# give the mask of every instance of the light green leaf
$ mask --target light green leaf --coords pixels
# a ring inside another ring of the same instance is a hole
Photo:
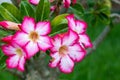
[[[34,17],[35,15],[34,8],[26,1],[21,1],[20,5],[20,9],[22,16],[27,16]]]
[[[17,8],[17,7],[12,4],[8,3],[2,3],[0,6],[0,14],[4,19],[5,20],[14,21],[15,22],[19,22],[17,23],[21,22],[22,18],[20,12]]]

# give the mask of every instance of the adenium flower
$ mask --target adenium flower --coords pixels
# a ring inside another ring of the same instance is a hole
[[[24,17],[24,19],[22,23],[20,29],[21,27],[21,31],[18,31],[13,37],[13,42],[15,42],[20,45],[23,46],[25,46],[25,50],[26,50],[28,54],[28,58],[32,57],[34,55],[40,50],[41,50],[45,51],[51,47],[52,47],[51,41],[49,36],[46,36],[50,33],[51,29],[50,26],[50,22],[45,21],[43,22],[39,22],[36,24],[34,19],[30,17]]]
[[[71,4],[71,0],[63,0],[64,7],[69,8],[70,4]],[[75,4],[76,2],[76,0],[72,0],[72,3]]]
[[[50,57],[51,55],[52,59],[49,64],[50,67],[55,68],[53,67],[58,67],[61,71],[65,73],[69,73],[73,71],[74,63],[75,62],[80,62],[84,57],[86,52],[84,50],[77,42],[78,42],[78,36],[74,31],[70,30],[68,31],[70,32],[60,35],[56,35],[52,40],[53,47],[49,50],[51,50]]]
[[[19,45],[15,43],[11,43],[13,42],[10,43],[11,40],[12,38],[11,37],[13,36],[7,36],[9,37],[5,37],[5,39],[3,38],[4,41],[9,43],[9,44],[4,45],[1,47],[3,52],[7,57],[8,55],[8,59],[6,61],[7,67],[10,68],[16,68],[21,71],[24,71],[24,65],[26,61],[27,54],[24,49],[24,48]]]
[[[0,27],[1,26],[6,29],[17,30],[19,30],[19,26],[21,26],[21,24],[16,23],[9,21],[1,21],[0,23]]]
[[[85,22],[81,20],[76,20],[74,19],[74,15],[69,15],[65,18],[68,20],[68,24],[69,28],[70,29],[76,32],[79,36],[79,42],[81,46],[87,48],[88,47],[92,47],[92,44],[90,40],[88,35],[86,34],[86,30],[87,26],[86,22]]]
[[[34,5],[38,5],[38,4],[40,0],[29,0],[30,3]],[[53,2],[55,0],[50,0],[48,1]]]

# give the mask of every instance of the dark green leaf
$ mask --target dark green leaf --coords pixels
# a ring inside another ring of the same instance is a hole
[[[37,7],[36,12],[36,20],[38,21],[42,21],[48,19],[49,19],[50,9],[50,4],[48,0],[40,0],[40,1]]]
[[[70,7],[70,9],[76,16],[78,18],[84,14],[84,9],[81,4],[75,4],[75,5]]]
[[[17,23],[21,22],[22,18],[20,12],[17,8],[17,6],[16,8],[13,4],[7,3],[2,3],[0,6],[0,14],[4,19],[5,20],[14,21],[15,22],[19,22]]]
[[[27,16],[34,17],[35,15],[34,9],[33,8],[29,3],[25,1],[21,1],[20,5],[20,9],[21,13],[23,16]]]

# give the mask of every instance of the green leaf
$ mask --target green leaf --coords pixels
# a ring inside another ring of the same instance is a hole
[[[20,9],[22,16],[27,16],[34,17],[35,15],[34,9],[29,3],[25,1],[21,1],[20,5]]]
[[[67,30],[67,23],[68,23],[66,18],[65,17],[69,14],[62,14],[57,16],[51,21],[52,29],[51,36],[52,36],[59,33],[64,32]]]
[[[50,9],[50,4],[48,0],[40,0],[39,4],[37,5],[36,14],[36,20],[39,21],[43,21],[44,20],[49,19]]]
[[[3,70],[6,66],[6,62],[5,64],[7,56],[4,55],[0,49],[0,71]]]
[[[8,3],[2,3],[0,6],[0,14],[4,19],[5,20],[14,21],[15,22],[19,22],[17,23],[21,22],[22,18],[20,12],[17,8],[17,7],[12,4]]]
[[[74,13],[77,18],[81,18],[79,17],[82,16],[84,13],[84,9],[82,5],[80,4],[75,4],[75,5],[70,7],[70,10]]]

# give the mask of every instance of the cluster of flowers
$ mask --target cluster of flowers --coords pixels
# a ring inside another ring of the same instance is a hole
[[[72,0],[72,3],[71,0],[63,0],[63,3],[65,8],[69,8],[69,7],[71,3],[74,4],[78,1],[76,0]],[[30,3],[34,5],[38,5],[38,4],[40,0],[29,0]],[[51,6],[51,11],[54,11],[56,7],[56,5],[52,5],[54,6]],[[55,1],[56,0],[49,0],[51,3]]]
[[[88,47],[92,47],[92,44],[89,38],[86,33],[87,24],[83,21],[74,19],[74,15],[70,14],[72,15],[65,16],[68,21],[68,30],[66,33],[58,34],[53,37],[49,37],[48,34],[49,34],[51,30],[51,26],[49,21],[44,21],[36,23],[35,22],[34,18],[29,17],[25,16],[21,24],[13,23],[15,22],[6,21],[2,21],[0,22],[0,26],[7,29],[17,30],[15,34],[14,35],[10,35],[6,37],[2,38],[2,41],[6,42],[7,44],[2,45],[1,48],[4,54],[8,56],[8,58],[6,61],[7,67],[10,68],[16,68],[21,71],[24,71],[24,67],[26,60],[30,59],[33,56],[39,51],[41,50],[43,51],[50,50],[50,55],[52,58],[50,61],[49,66],[53,68],[56,67],[58,67],[61,71],[65,73],[69,73],[72,72],[74,65],[75,62],[79,62],[83,59],[86,54],[86,53],[85,49]]]

